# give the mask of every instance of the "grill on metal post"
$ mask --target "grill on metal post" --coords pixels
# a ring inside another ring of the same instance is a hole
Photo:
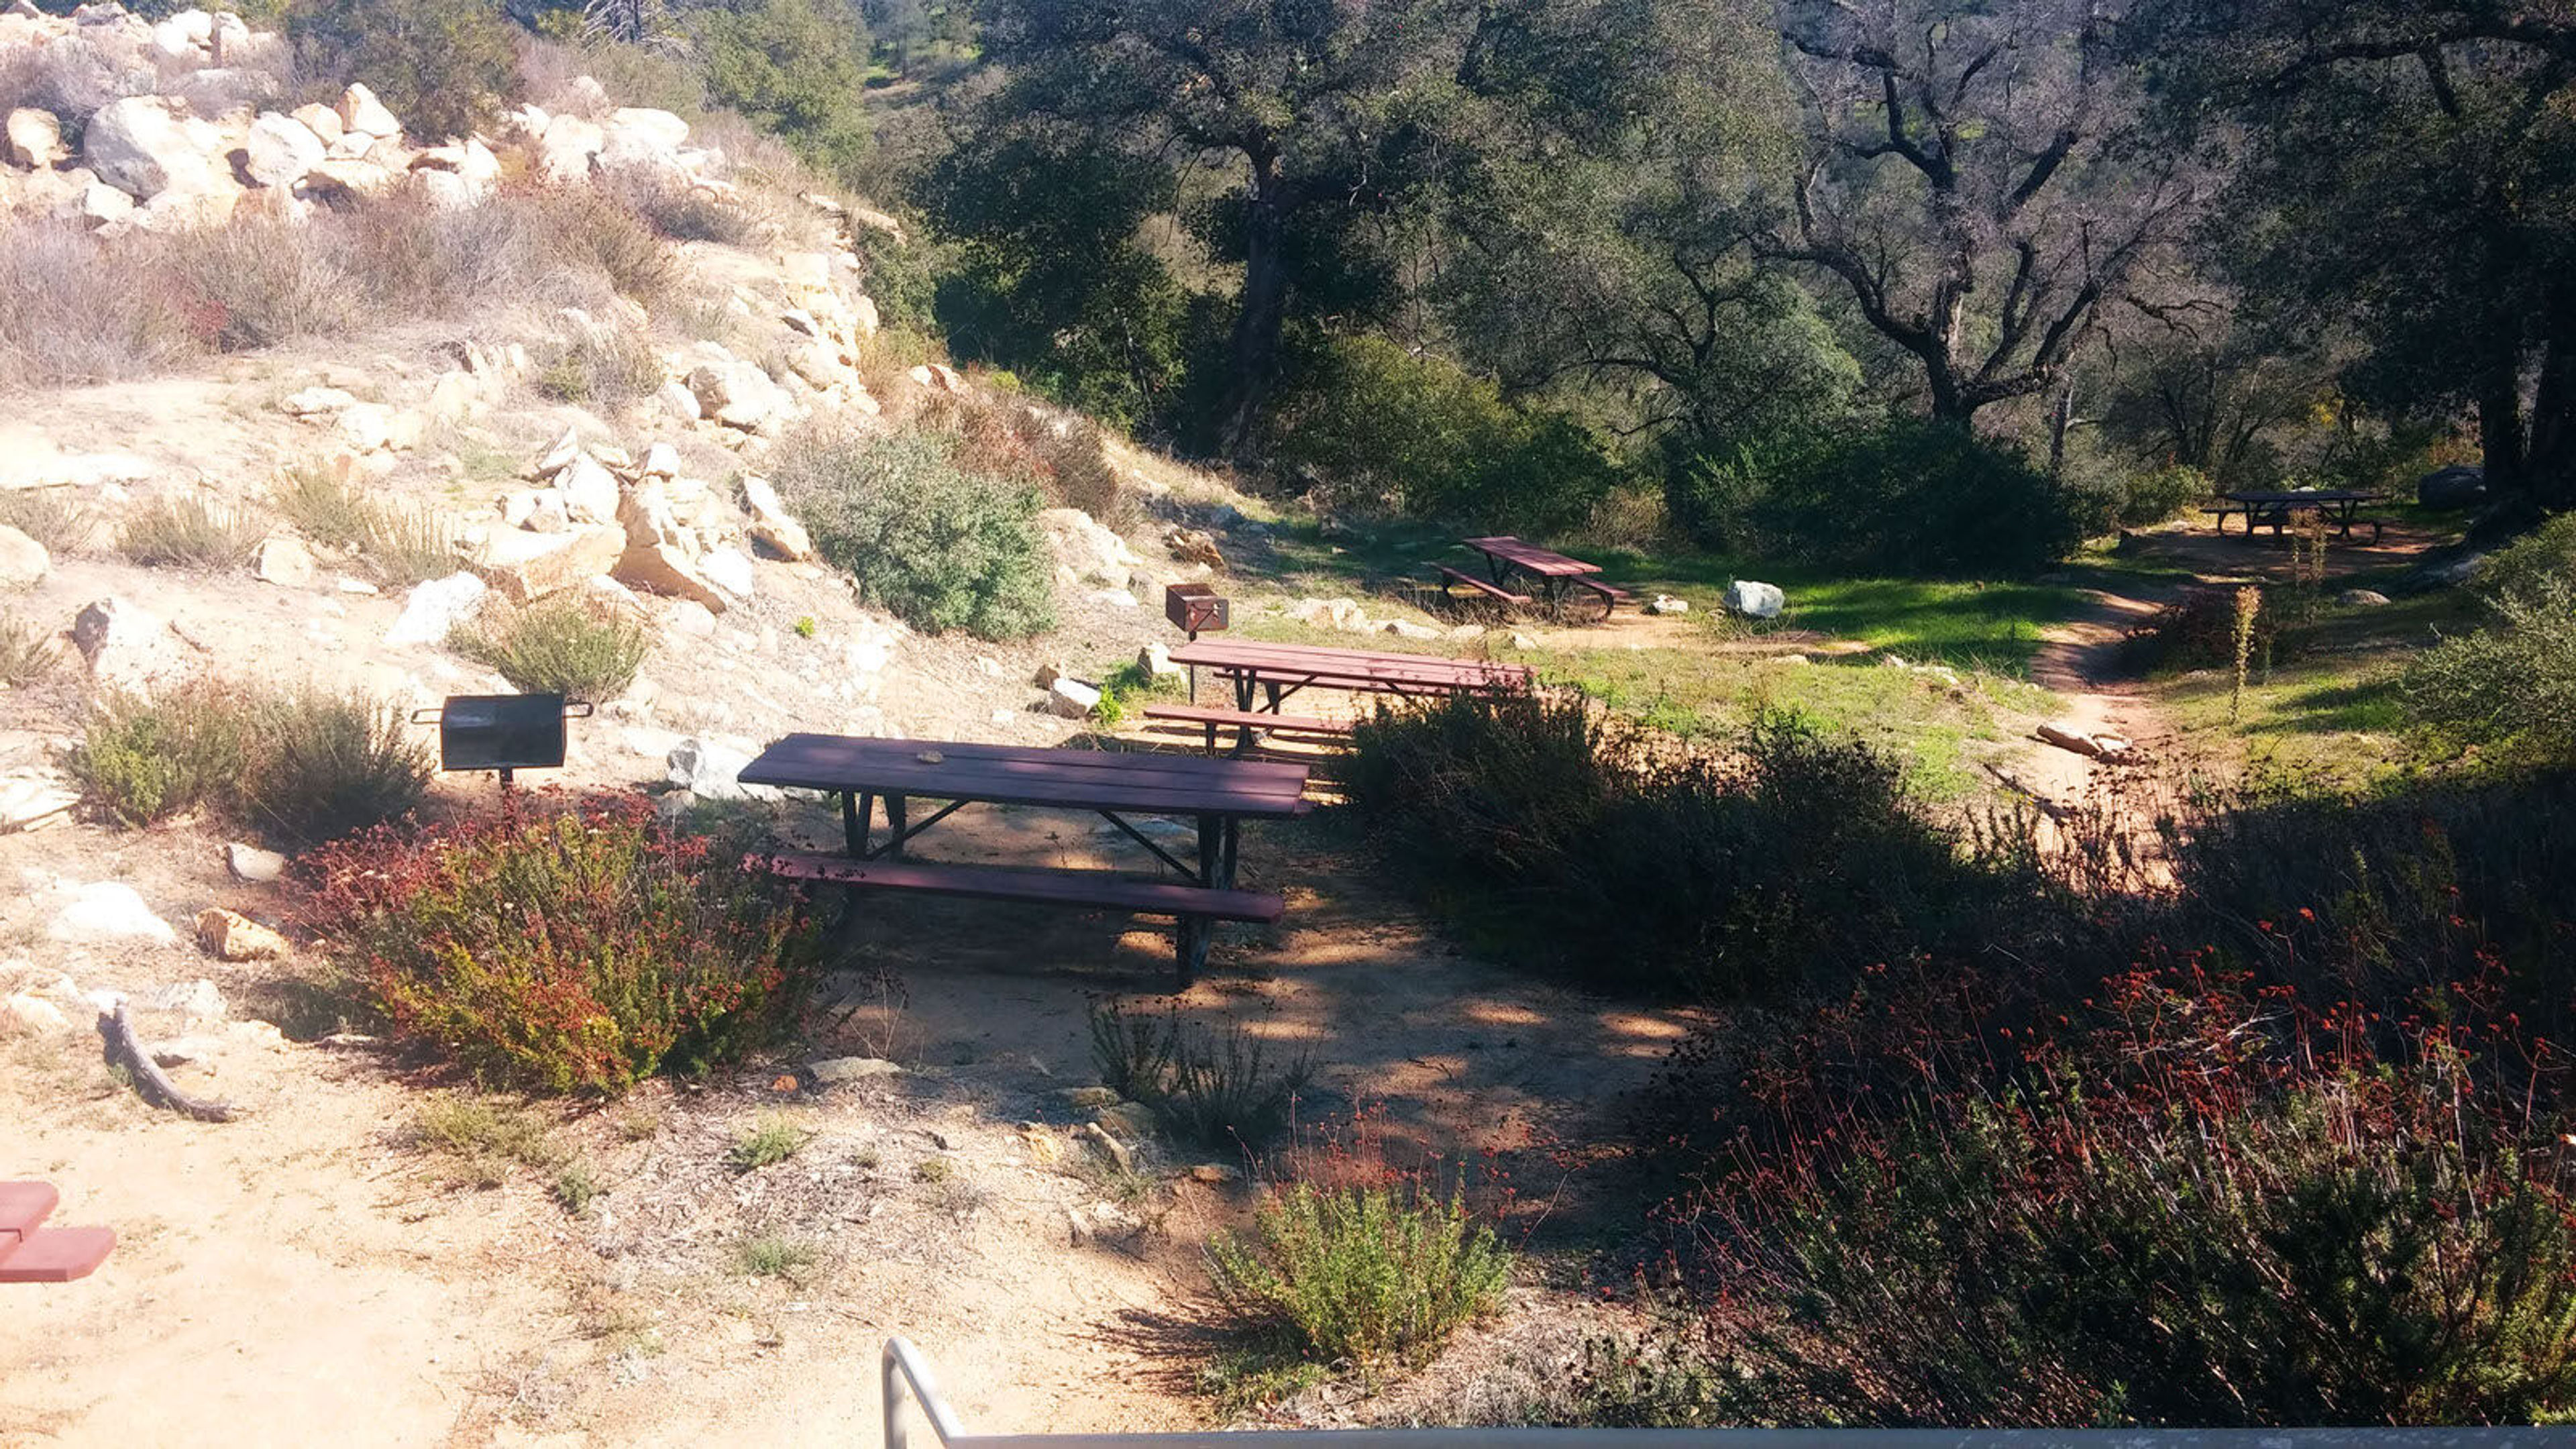
[[[590,716],[591,704],[568,701],[559,693],[449,696],[439,708],[414,711],[413,723],[438,723],[442,771],[495,771],[506,793],[519,768],[561,768],[566,756],[566,718]]]
[[[1194,643],[1201,631],[1224,631],[1229,625],[1229,600],[1215,593],[1212,586],[1206,583],[1177,582],[1167,584],[1165,592],[1165,611],[1168,620]],[[1196,667],[1194,663],[1190,668],[1190,699],[1196,701]]]

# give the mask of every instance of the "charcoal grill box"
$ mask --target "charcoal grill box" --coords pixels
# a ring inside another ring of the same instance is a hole
[[[1165,589],[1165,610],[1167,618],[1175,627],[1194,636],[1201,632],[1225,630],[1229,621],[1229,600],[1215,593],[1211,585],[1203,583],[1171,583]]]

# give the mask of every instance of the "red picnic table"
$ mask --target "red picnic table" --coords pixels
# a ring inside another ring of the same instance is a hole
[[[1462,584],[1498,600],[1520,604],[1531,602],[1527,596],[1510,591],[1506,580],[1515,571],[1535,579],[1541,596],[1552,608],[1560,604],[1569,586],[1588,590],[1602,601],[1605,621],[1620,601],[1634,597],[1628,592],[1590,577],[1601,572],[1601,567],[1507,535],[1464,539],[1463,546],[1484,556],[1489,577],[1483,581],[1460,570],[1435,564],[1444,581],[1444,589],[1450,584]]]
[[[1174,663],[1208,667],[1234,688],[1234,709],[1155,705],[1145,708],[1147,718],[1195,723],[1204,726],[1209,753],[1215,754],[1220,725],[1236,729],[1235,754],[1250,750],[1256,732],[1329,737],[1349,734],[1349,722],[1283,713],[1285,699],[1307,687],[1419,697],[1523,692],[1532,687],[1533,673],[1525,666],[1424,655],[1226,639],[1197,639],[1169,652]]]
[[[745,784],[817,790],[841,797],[846,854],[786,852],[752,856],[745,864],[792,878],[851,887],[1116,910],[1175,919],[1182,983],[1204,964],[1214,920],[1274,923],[1285,910],[1279,895],[1235,888],[1242,820],[1291,818],[1306,812],[1304,764],[799,733],[773,744],[738,775]],[[975,803],[1053,807],[1098,813],[1181,879],[1143,880],[1103,872],[921,862],[906,859],[908,843],[958,810]],[[1196,863],[1176,858],[1125,818],[1130,815],[1182,817],[1197,823]],[[883,800],[889,835],[881,845],[871,841],[877,802]],[[946,802],[915,824],[908,819],[909,800]]]
[[[0,1283],[63,1283],[86,1276],[110,1255],[116,1240],[112,1230],[105,1228],[40,1226],[59,1203],[59,1193],[50,1183],[31,1181],[0,1182]]]

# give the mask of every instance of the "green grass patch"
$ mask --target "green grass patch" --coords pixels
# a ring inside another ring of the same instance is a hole
[[[821,1246],[812,1239],[776,1231],[747,1235],[736,1242],[734,1259],[737,1271],[749,1277],[782,1277],[800,1280],[821,1258]]]
[[[783,1118],[766,1115],[738,1137],[728,1152],[728,1162],[736,1171],[749,1172],[787,1160],[812,1141],[814,1134]]]

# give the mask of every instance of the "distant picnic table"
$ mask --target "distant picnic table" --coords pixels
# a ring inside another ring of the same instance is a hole
[[[1551,608],[1561,604],[1569,588],[1585,590],[1600,600],[1605,620],[1619,602],[1633,597],[1628,592],[1590,577],[1601,572],[1601,567],[1530,543],[1515,536],[1487,536],[1461,540],[1463,546],[1485,557],[1488,578],[1483,579],[1444,565],[1435,565],[1445,587],[1460,584],[1499,601],[1523,605],[1531,602],[1529,596],[1514,592],[1509,585],[1512,574],[1524,574],[1534,580],[1540,596]]]
[[[1179,664],[1206,667],[1233,686],[1239,711],[1254,712],[1258,693],[1261,709],[1276,716],[1287,698],[1308,687],[1420,697],[1521,692],[1530,688],[1534,677],[1526,666],[1425,655],[1226,639],[1201,639],[1171,650],[1170,659]]]
[[[2364,504],[2379,500],[2383,494],[2356,490],[2324,489],[2316,490],[2265,491],[2253,490],[2228,492],[2220,495],[2225,506],[2206,510],[2216,515],[2217,530],[2223,535],[2227,516],[2242,515],[2249,538],[2259,525],[2269,524],[2279,536],[2294,514],[2317,511],[2337,526],[2339,536],[2348,538],[2356,521],[2371,526],[2374,544],[2378,539],[2383,525],[2379,519],[2356,519],[2357,510]]]
[[[51,1184],[37,1181],[0,1181],[0,1284],[69,1282],[94,1271],[114,1249],[116,1239],[112,1230],[106,1228],[41,1226],[59,1204],[59,1193]]]
[[[1178,968],[1184,984],[1204,964],[1214,920],[1276,922],[1285,908],[1279,895],[1236,889],[1241,823],[1247,819],[1284,819],[1306,813],[1307,766],[1295,763],[799,733],[779,740],[739,773],[745,784],[816,790],[841,797],[845,853],[775,852],[750,856],[747,866],[822,884],[1112,910],[1175,918]],[[908,860],[909,843],[960,809],[976,803],[1050,807],[1098,813],[1180,879],[1144,880],[1103,871],[1036,869]],[[1178,817],[1196,823],[1196,860],[1179,859],[1130,821],[1130,816]],[[916,821],[908,808],[914,800],[945,802]],[[889,830],[882,844],[872,840],[879,801]]]

